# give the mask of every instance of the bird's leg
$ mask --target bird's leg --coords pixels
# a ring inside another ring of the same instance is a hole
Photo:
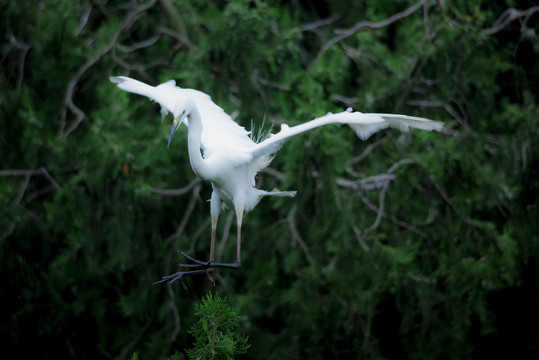
[[[220,207],[220,200],[217,194],[214,192],[211,199],[211,221],[212,231],[211,236],[210,257],[210,261],[203,261],[193,258],[182,251],[179,253],[194,264],[180,264],[181,267],[185,267],[194,268],[194,270],[182,271],[171,275],[165,276],[160,280],[153,283],[154,285],[166,282],[171,283],[176,281],[180,281],[185,290],[188,290],[183,278],[187,276],[201,275],[206,274],[214,284],[215,282],[210,274],[214,268],[223,268],[238,269],[241,265],[241,229],[244,206],[244,201],[236,199],[235,204],[235,209],[237,221],[237,257],[234,263],[218,263],[214,261],[215,239],[217,223]]]
[[[194,264],[180,264],[181,267],[202,268],[209,269],[211,268],[210,264],[214,262],[215,242],[216,234],[216,230],[221,207],[221,201],[219,195],[214,191],[211,196],[210,203],[211,225],[211,237],[210,252],[210,256],[208,261],[203,261],[195,259],[180,251],[180,254],[185,257],[190,261]]]
[[[235,262],[231,263],[218,263],[210,261],[211,262],[210,266],[213,268],[228,268],[237,269],[241,267],[241,232],[242,220],[244,209],[244,199],[238,196],[235,200],[234,203],[237,221],[237,251],[236,258]]]
[[[234,204],[237,222],[237,249],[236,258],[235,262],[231,263],[219,263],[211,262],[211,267],[218,268],[231,268],[236,269],[240,268],[241,264],[241,230],[242,220],[244,209],[244,200],[242,196],[237,196],[234,201]]]
[[[244,209],[244,203],[240,204],[236,203],[235,206],[236,215],[237,219],[237,258],[235,263],[237,263],[238,267],[241,265],[241,232],[242,220]]]
[[[210,260],[206,262],[192,258],[183,252],[179,252],[190,261],[194,264],[180,264],[180,266],[185,267],[194,268],[202,270],[207,270],[210,272],[215,268],[225,268],[238,269],[241,265],[241,229],[244,206],[243,201],[239,201],[236,198],[235,205],[235,209],[237,221],[237,247],[236,260],[232,263],[219,263],[214,261],[215,234],[217,222],[218,213],[213,206],[214,202],[214,196],[212,193],[212,209],[211,213],[212,217],[212,230],[210,254]]]
[[[210,203],[211,225],[211,235],[210,258],[209,256],[210,262],[214,260],[215,241],[217,224],[220,211],[221,207],[221,201],[219,195],[213,190],[211,197]]]

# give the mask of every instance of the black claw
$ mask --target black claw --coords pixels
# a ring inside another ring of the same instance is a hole
[[[155,282],[151,285],[155,285],[167,282],[170,284],[176,281],[180,281],[184,289],[188,292],[188,288],[183,279],[185,275],[186,276],[190,276],[206,274],[215,287],[215,281],[210,274],[214,268],[225,268],[238,269],[241,265],[239,260],[237,260],[233,263],[216,263],[213,259],[208,261],[202,261],[191,257],[182,251],[180,251],[180,254],[195,264],[179,264],[180,267],[184,267],[193,268],[193,270],[178,272],[174,274],[166,276],[163,276],[161,280]]]
[[[151,285],[155,285],[167,282],[168,283],[170,284],[176,281],[180,281],[180,284],[181,282],[183,288],[188,292],[188,288],[183,279],[184,276],[191,276],[205,274],[205,272],[207,275],[210,269],[206,269],[202,270],[197,270],[181,272],[178,272],[174,274],[166,276],[163,276],[161,280],[155,282]],[[210,276],[211,280],[214,280],[211,278]]]

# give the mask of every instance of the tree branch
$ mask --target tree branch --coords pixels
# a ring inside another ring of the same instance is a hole
[[[150,192],[160,195],[165,196],[178,196],[186,194],[188,192],[201,182],[200,178],[196,177],[189,183],[189,184],[182,188],[176,189],[161,189],[150,187]]]
[[[502,30],[506,27],[513,21],[517,19],[524,18],[524,22],[520,25],[522,29],[526,24],[529,19],[534,13],[539,11],[539,6],[535,6],[525,10],[519,10],[512,8],[508,9],[502,13],[491,28],[483,30],[483,33],[487,35],[493,35]]]
[[[409,16],[415,12],[427,2],[427,0],[422,0],[409,8],[388,18],[378,22],[365,21],[361,21],[352,28],[343,30],[337,30],[334,32],[338,35],[331,39],[324,45],[319,53],[319,57],[332,46],[337,43],[361,31],[369,29],[377,29],[382,28],[388,26],[397,21]]]
[[[441,196],[450,206],[460,219],[464,221],[467,224],[473,227],[480,228],[478,229],[483,229],[483,226],[478,221],[468,217],[464,216],[459,210],[439,183],[435,181],[433,181],[433,183]]]
[[[125,18],[122,24],[114,34],[108,44],[92,57],[82,66],[79,69],[73,78],[69,81],[64,99],[64,106],[60,118],[60,125],[59,134],[64,137],[66,137],[77,128],[80,123],[88,116],[84,113],[80,108],[74,104],[73,99],[78,84],[83,75],[116,45],[118,38],[123,31],[132,24],[138,14],[148,9],[154,5],[157,0],[150,0],[147,4],[135,7]],[[70,110],[75,116],[75,120],[66,128],[66,124],[67,110]]]
[[[293,238],[296,240],[302,249],[310,265],[314,265],[316,263],[310,252],[308,247],[298,231],[296,225],[295,217],[297,209],[297,204],[294,204],[291,209],[287,217],[287,221],[289,225],[289,228]]]
[[[309,23],[300,26],[300,30],[303,31],[313,31],[321,27],[323,27],[333,23],[341,19],[343,15],[339,14],[336,14],[328,18],[322,19]]]
[[[343,178],[337,178],[336,182],[339,186],[353,190],[357,190],[361,189],[367,191],[373,190],[385,187],[389,182],[394,180],[395,176],[394,175],[385,173],[386,174],[380,174],[358,180],[350,180]]]
[[[37,169],[12,169],[0,170],[0,176],[17,176],[15,177],[22,176],[26,177],[35,176],[45,176],[49,181],[52,185],[53,188],[57,190],[60,189],[60,186],[50,174],[45,167],[41,167]]]

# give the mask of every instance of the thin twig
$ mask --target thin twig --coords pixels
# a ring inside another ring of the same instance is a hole
[[[169,29],[165,27],[158,28],[161,33],[175,38],[181,45],[186,47],[194,51],[198,50],[198,47],[189,42],[189,39],[181,34],[173,30]]]
[[[521,29],[525,27],[529,19],[534,13],[539,11],[539,6],[535,6],[525,10],[519,10],[512,8],[505,10],[498,18],[492,27],[488,29],[483,30],[483,33],[490,36],[495,34],[507,27],[511,22],[517,19],[524,18],[524,20],[521,25]]]
[[[167,246],[174,240],[179,238],[182,234],[189,220],[195,205],[199,197],[200,190],[202,185],[198,185],[193,188],[192,194],[191,201],[190,201],[179,225],[174,233],[168,237],[166,242]]]
[[[285,180],[285,174],[274,169],[275,168],[270,168],[268,167],[261,170],[262,173],[269,175],[273,177],[279,181],[282,182]]]
[[[317,20],[313,22],[306,24],[300,26],[300,30],[303,31],[313,31],[321,27],[323,27],[331,24],[339,20],[343,17],[341,14],[336,14],[328,18]]]
[[[24,180],[19,191],[19,193],[16,199],[16,204],[19,204],[21,201],[23,197],[29,183],[31,175],[28,175],[24,177]]]
[[[390,174],[391,174],[398,168],[403,165],[415,163],[415,160],[410,158],[406,158],[402,159],[397,162],[390,167],[387,172]]]
[[[40,175],[46,177],[52,185],[53,188],[57,190],[60,189],[60,185],[58,184],[45,167],[41,167],[37,169],[10,169],[0,170],[0,176],[16,176],[14,177],[23,176],[25,177],[30,176],[36,176]]]
[[[474,227],[481,229],[483,229],[483,226],[477,221],[473,219],[467,217],[462,214],[459,210],[439,183],[435,181],[433,181],[433,183],[438,191],[442,197],[450,206],[457,215],[460,218],[467,224]]]
[[[74,35],[78,37],[83,30],[88,22],[92,10],[92,6],[87,6],[82,16],[81,17],[80,22],[76,29],[75,28]]]
[[[330,47],[339,42],[363,30],[372,29],[377,29],[381,28],[386,27],[393,23],[411,15],[424,5],[428,0],[422,0],[415,4],[411,7],[403,11],[381,21],[377,22],[366,21],[362,21],[357,24],[353,27],[349,29],[341,30],[336,30],[337,36],[329,40],[322,48],[319,54],[319,56],[327,51]]]
[[[16,92],[17,98],[19,97],[21,90],[24,77],[24,69],[26,56],[31,47],[30,45],[20,42],[11,34],[8,35],[12,48],[23,51],[22,52],[18,61],[18,75],[16,85]]]
[[[386,182],[380,192],[379,197],[379,203],[378,210],[376,218],[374,222],[371,226],[364,230],[364,234],[365,234],[377,228],[379,225],[384,212],[385,202],[385,195],[389,186],[389,182]]]
[[[415,163],[415,160],[408,158],[404,158],[392,165],[385,173],[354,181],[342,178],[337,178],[336,183],[340,186],[356,190],[361,189],[366,191],[381,188],[379,196],[379,206],[377,207],[369,201],[366,196],[362,195],[362,200],[369,208],[377,213],[374,223],[368,228],[363,231],[363,236],[378,227],[381,221],[382,217],[387,217],[384,213],[385,196],[390,184],[395,178],[394,172],[400,167],[407,164]],[[416,233],[429,242],[428,238],[425,233],[405,222],[398,220],[393,217],[389,217],[393,222]],[[359,230],[355,230],[359,235]]]
[[[148,9],[154,5],[157,0],[150,0],[147,4],[135,7],[126,17],[122,24],[112,36],[108,44],[99,51],[80,67],[73,78],[69,81],[64,99],[64,106],[60,118],[60,125],[59,134],[64,137],[66,137],[77,128],[82,121],[86,118],[86,114],[77,106],[73,103],[73,97],[75,93],[77,85],[84,74],[115,46],[120,35],[124,30],[132,24],[138,14]],[[75,115],[75,119],[66,129],[66,124],[67,110],[69,110]]]
[[[182,188],[176,189],[162,189],[150,187],[149,190],[153,193],[158,195],[167,196],[178,196],[183,195],[187,193],[197,185],[201,183],[201,179],[197,177],[195,177],[189,184]]]
[[[427,234],[416,227],[404,221],[400,220],[393,216],[390,216],[383,214],[382,215],[383,218],[387,218],[395,224],[404,228],[416,234],[420,237],[427,241],[430,246],[431,241]],[[374,212],[379,213],[379,208],[370,201],[366,196],[362,195],[361,197],[363,202],[368,208]],[[355,228],[356,235],[360,236],[361,234],[359,230]],[[362,236],[365,238],[367,238],[366,230]]]
[[[290,231],[293,237],[298,243],[302,249],[308,261],[311,265],[315,265],[315,261],[310,252],[308,247],[298,231],[296,225],[295,217],[298,205],[294,204],[291,209],[287,218],[288,223]]]
[[[154,44],[161,38],[161,34],[158,34],[146,40],[135,43],[129,46],[122,45],[120,44],[116,44],[116,48],[122,52],[124,53],[128,53],[148,47],[152,46]]]
[[[181,330],[181,325],[179,312],[177,306],[177,301],[175,301],[175,295],[174,290],[172,286],[167,286],[168,290],[167,290],[170,300],[170,301],[169,305],[172,313],[174,326],[173,330],[170,332],[169,337],[170,342],[177,340],[177,337]]]
[[[362,153],[350,161],[350,165],[356,164],[357,163],[361,161],[369,155],[371,151],[372,151],[377,147],[384,144],[384,143],[388,141],[390,137],[386,136],[368,145]]]
[[[170,0],[161,0],[161,4],[165,10],[166,13],[169,18],[170,22],[175,28],[176,31],[181,38],[183,43],[188,47],[191,48],[191,43],[189,40],[186,28],[182,17]]]
[[[348,107],[352,107],[357,103],[358,99],[357,97],[346,97],[342,95],[338,94],[331,94],[330,97],[331,100],[338,103],[343,104],[343,105]]]
[[[394,181],[395,175],[387,173],[379,174],[365,178],[357,180],[350,180],[343,178],[337,178],[336,182],[339,186],[353,190],[359,190],[359,189],[367,191],[383,188],[385,186],[391,181]]]

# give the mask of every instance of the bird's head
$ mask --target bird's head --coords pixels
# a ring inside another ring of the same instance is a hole
[[[179,128],[181,124],[185,122],[191,110],[190,102],[178,101],[175,106],[173,114],[174,118],[172,128],[169,137],[167,148],[169,148],[171,142],[176,132]]]

